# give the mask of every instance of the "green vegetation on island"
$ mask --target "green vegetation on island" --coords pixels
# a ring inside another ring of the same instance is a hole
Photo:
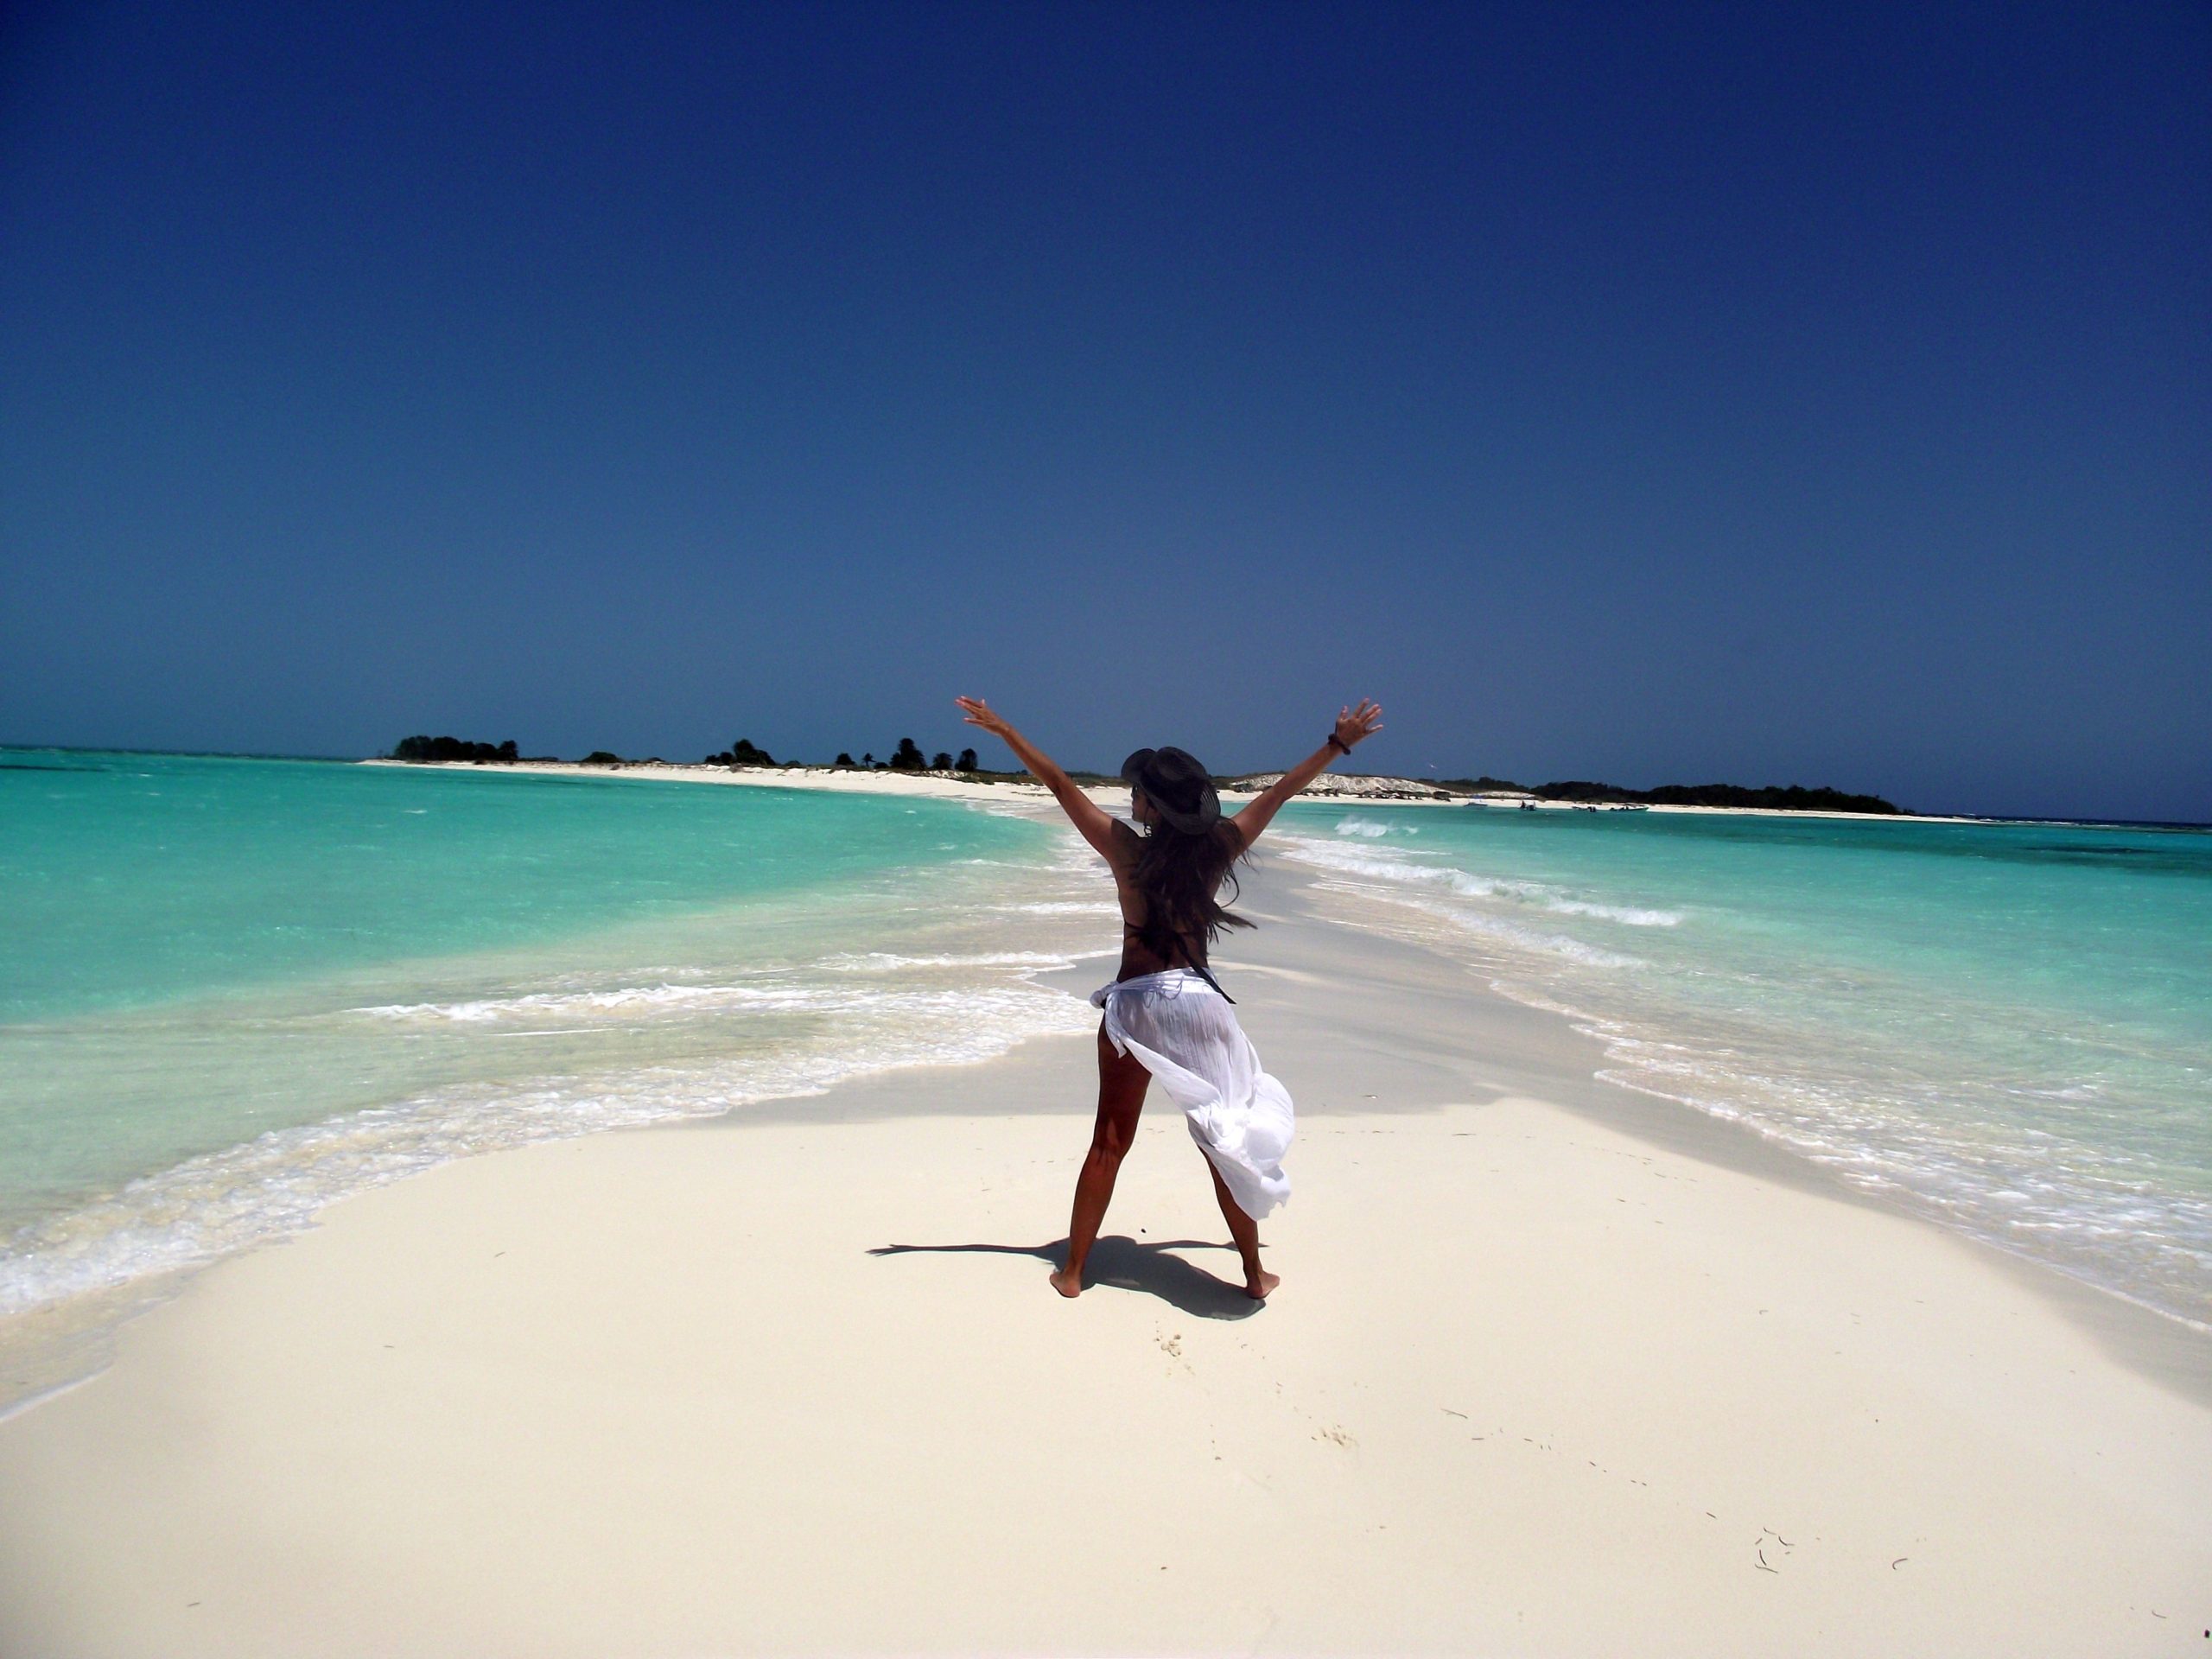
[[[1480,777],[1372,781],[1402,784],[1403,790],[1370,788],[1363,791],[1380,798],[1510,793],[1580,805],[1660,805],[1907,816],[1906,810],[1879,796],[1801,785],[1750,787],[1726,784],[1669,785],[1649,790],[1635,790],[1591,780],[1561,780],[1529,786],[1485,774]],[[1027,772],[983,771],[973,747],[926,756],[912,737],[901,737],[887,762],[867,751],[856,763],[849,752],[840,751],[832,764],[837,769],[959,774],[979,782],[1028,780]],[[496,763],[554,760],[550,756],[521,757],[512,739],[497,745],[415,734],[397,743],[389,757],[402,761]],[[699,764],[734,768],[794,766],[807,763],[778,760],[747,738],[740,738],[727,749],[708,756]],[[658,756],[636,762],[604,749],[588,753],[580,764],[599,766],[663,764]],[[1069,776],[1084,785],[1115,785],[1121,780],[1110,774],[1071,770]],[[1224,790],[1252,788],[1251,778],[1224,776],[1214,780]]]
[[[1870,815],[1905,815],[1905,810],[1879,796],[1842,791],[1826,786],[1808,788],[1802,785],[1750,787],[1719,783],[1696,785],[1669,785],[1643,791],[1588,780],[1556,781],[1531,786],[1486,776],[1478,779],[1437,779],[1439,787],[1459,792],[1519,792],[1543,799],[1579,804],[1641,804],[1854,813]]]
[[[731,766],[774,766],[777,763],[769,753],[752,743],[749,739],[741,738],[734,742],[728,750],[707,756],[702,764]]]
[[[419,734],[399,741],[385,759],[417,763],[464,762],[480,764],[535,762],[557,763],[557,756],[521,756],[513,739],[496,745]],[[982,772],[974,747],[963,748],[957,755],[942,750],[926,758],[913,737],[900,738],[890,760],[879,763],[871,751],[856,763],[849,752],[838,752],[833,765],[841,769],[957,772],[984,779],[1027,774]],[[728,749],[705,756],[699,764],[734,768],[794,766],[807,764],[794,760],[779,761],[767,751],[747,738],[739,738]],[[577,764],[598,766],[666,764],[657,755],[639,761],[603,748],[585,754]]]
[[[517,743],[512,739],[497,745],[458,740],[449,735],[432,736],[419,734],[402,739],[392,749],[390,759],[415,762],[514,762],[519,760]]]
[[[963,748],[957,757],[948,751],[939,751],[926,759],[913,738],[901,737],[889,761],[878,762],[872,751],[864,753],[856,763],[849,752],[840,751],[832,765],[837,769],[890,770],[906,772],[954,772],[980,775],[976,753],[972,747]]]

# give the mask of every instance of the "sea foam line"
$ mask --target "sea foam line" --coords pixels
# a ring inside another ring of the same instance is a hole
[[[1642,966],[1641,959],[1472,906],[1450,903],[1430,890],[1439,886],[1449,887],[1456,897],[1477,896],[1472,891],[1443,878],[1459,876],[1471,885],[1483,880],[1436,866],[1387,864],[1360,856],[1344,856],[1340,849],[1324,844],[1286,842],[1287,855],[1316,867],[1338,881],[1366,882],[1364,889],[1405,910],[1436,918],[1457,930],[1511,949],[1592,967],[1618,969]]]
[[[1984,1142],[1916,1112],[1893,1089],[1872,1081],[1783,1072],[1732,1048],[1688,1044],[1651,1031],[1648,1016],[1594,1014],[1583,1003],[1632,989],[1634,981],[1567,977],[1540,963],[1544,955],[1586,966],[1630,965],[1624,957],[1598,961],[1573,941],[1547,938],[1451,899],[1490,896],[1503,885],[1442,867],[1398,859],[1363,836],[1358,845],[1307,841],[1291,854],[1325,871],[1371,884],[1347,889],[1449,924],[1452,933],[1523,948],[1486,975],[1493,989],[1514,1001],[1560,1014],[1605,1051],[1601,1078],[1740,1126],[1835,1173],[1849,1185],[2199,1331],[2212,1329],[2196,1313],[2212,1271],[2212,1205],[2167,1192],[2152,1199],[2135,1190],[2125,1166],[2090,1146],[2069,1143],[2063,1162],[2041,1176],[2032,1167],[2037,1142],[2014,1125],[2002,1141]],[[2060,1098],[2095,1098],[2093,1086],[2050,1091]]]
[[[818,1095],[855,1077],[917,1065],[970,1064],[990,1059],[1034,1037],[1090,1033],[1096,1019],[1083,1000],[1027,982],[824,995],[847,1013],[835,1048],[743,1053],[707,1063],[653,1068],[612,1079],[556,1079],[529,1086],[454,1085],[391,1104],[262,1135],[251,1141],[132,1181],[108,1198],[21,1229],[0,1257],[0,1317],[186,1268],[306,1230],[327,1204],[461,1157],[623,1128],[717,1115],[766,1100]],[[575,998],[509,999],[537,1013]]]
[[[691,985],[664,983],[590,991],[527,994],[462,1001],[368,1006],[348,1010],[353,1014],[395,1021],[446,1021],[456,1023],[488,1023],[520,1017],[549,1016],[572,1018],[603,1014],[621,1015],[744,1008],[766,1011],[829,1009],[851,1001],[852,996],[830,988],[804,986]]]
[[[1445,864],[1424,861],[1395,849],[1290,836],[1284,844],[1287,855],[1300,861],[1333,871],[1388,882],[1443,887],[1463,897],[1501,899],[1561,914],[1586,916],[1637,927],[1674,927],[1684,918],[1680,912],[1652,907],[1613,905],[1579,899],[1546,883],[1479,874]]]

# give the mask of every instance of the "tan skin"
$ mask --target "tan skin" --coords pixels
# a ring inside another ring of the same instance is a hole
[[[1050,1276],[1052,1286],[1065,1298],[1080,1294],[1084,1267],[1112,1197],[1120,1165],[1132,1142],[1151,1076],[1139,1060],[1116,1052],[1102,1025],[1097,1041],[1100,1081],[1098,1105],[1090,1147],[1079,1173],[1072,1208],[1066,1263]],[[1059,804],[1080,835],[1107,862],[1114,876],[1125,927],[1119,981],[1185,964],[1163,960],[1137,937],[1145,919],[1145,900],[1130,879],[1141,842],[981,698],[956,698],[965,721],[1001,739]],[[1237,812],[1232,821],[1249,850],[1283,805],[1314,781],[1341,754],[1337,746],[1326,743]],[[1256,1223],[1238,1208],[1210,1159],[1205,1160],[1217,1198],[1243,1262],[1245,1291],[1255,1300],[1263,1300],[1280,1285],[1278,1276],[1262,1268]],[[1382,727],[1381,706],[1365,699],[1338,712],[1333,734],[1344,753]],[[1133,817],[1147,828],[1158,819],[1151,802],[1138,790],[1133,792]],[[1194,963],[1203,965],[1205,940],[1199,939]]]

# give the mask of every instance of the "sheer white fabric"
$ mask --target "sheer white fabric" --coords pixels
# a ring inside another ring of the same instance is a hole
[[[1108,984],[1090,999],[1103,1012],[1106,1034],[1119,1052],[1136,1058],[1185,1115],[1191,1135],[1216,1167],[1239,1207],[1257,1220],[1287,1200],[1291,1184],[1280,1166],[1294,1133],[1293,1102],[1281,1081],[1264,1072],[1228,1001],[1198,973],[1178,968]]]

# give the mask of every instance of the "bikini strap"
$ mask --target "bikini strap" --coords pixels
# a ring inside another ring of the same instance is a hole
[[[1190,948],[1191,935],[1178,931],[1175,937],[1184,948],[1186,958],[1185,967],[1199,975],[1224,1000],[1234,1006],[1235,1001],[1224,989],[1211,970]]]
[[[1233,1006],[1235,1002],[1209,969],[1202,964],[1194,963],[1187,964],[1190,970],[1197,973],[1225,1001]]]

